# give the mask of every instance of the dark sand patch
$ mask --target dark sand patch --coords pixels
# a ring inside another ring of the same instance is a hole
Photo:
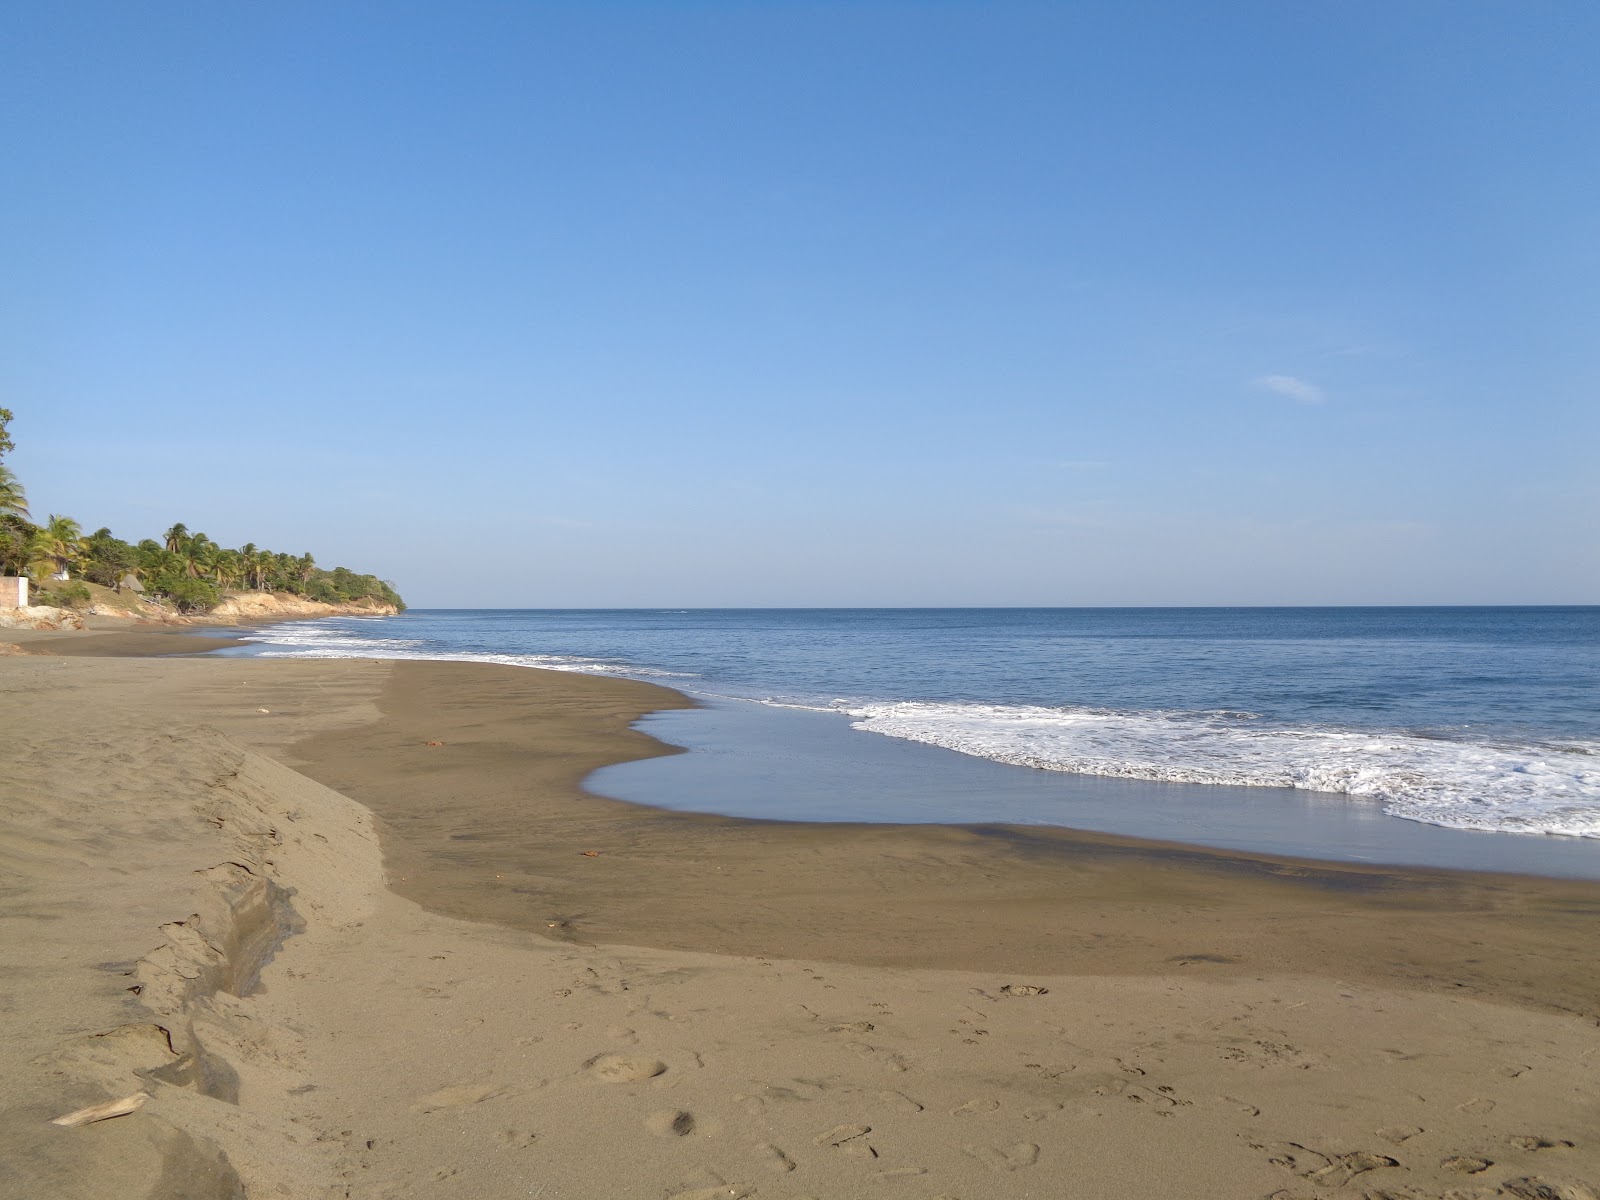
[[[1594,1012],[1600,884],[1289,860],[1046,828],[853,825],[752,821],[658,810],[587,795],[580,782],[600,764],[672,751],[628,727],[641,713],[689,702],[655,685],[485,664],[402,662],[392,664],[375,724],[303,740],[289,751],[300,770],[373,808],[381,820],[394,890],[435,911],[577,941],[898,966],[1047,974],[1159,974],[1187,961],[1215,974],[1299,973],[1425,988],[1576,1012]]]

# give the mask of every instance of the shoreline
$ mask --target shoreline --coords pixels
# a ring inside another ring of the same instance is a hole
[[[671,810],[758,819],[829,821],[967,826],[998,823],[1030,829],[1056,828],[1279,858],[1555,878],[1600,879],[1600,839],[1463,830],[1390,815],[1369,798],[1296,789],[1129,779],[1024,768],[913,741],[859,732],[848,716],[814,711],[794,711],[709,696],[693,708],[651,713],[635,727],[689,753],[601,768],[584,782],[589,792]]]
[[[674,757],[692,752],[632,726],[651,717],[707,707],[700,701],[670,686],[625,678],[599,677],[534,667],[463,662],[462,667],[532,672],[539,676],[592,679],[599,683],[641,688],[661,702],[637,710],[627,723],[629,753],[617,758],[596,758],[578,780],[563,780],[563,786],[576,787],[586,800],[655,814],[793,829],[939,829],[1008,831],[1002,835],[1023,844],[1034,838],[1044,844],[1079,841],[1117,853],[1193,854],[1222,861],[1257,862],[1270,872],[1328,869],[1385,874],[1584,883],[1600,879],[1596,875],[1410,862],[1375,862],[1218,845],[1173,838],[1049,823],[942,821],[925,822],[801,820],[727,814],[712,810],[673,807],[592,792],[583,786],[590,776],[646,759]],[[0,628],[0,643],[15,643],[24,653],[80,657],[205,657],[214,651],[251,646],[244,637],[227,637],[223,630],[243,632],[256,625],[323,618],[320,613],[296,616],[244,617],[224,622],[199,621],[194,625],[155,624],[132,630],[123,619],[90,616],[87,630],[69,632]],[[411,665],[455,663],[447,659],[295,659],[290,655],[278,661],[351,661]],[[1534,835],[1483,833],[1489,838],[1528,838]],[[208,625],[219,628],[216,636],[195,631]],[[314,751],[305,760],[308,764],[317,757]]]
[[[84,628],[66,630],[0,626],[0,646],[16,647],[11,654],[84,657],[148,657],[191,656],[251,645],[244,637],[230,636],[227,631],[245,631],[252,627],[295,621],[321,620],[331,615],[375,615],[370,608],[352,607],[347,613],[301,612],[213,617],[209,614],[186,617],[171,616],[163,620],[93,612],[80,616]]]
[[[1219,975],[1243,975],[1264,969],[1337,973],[1346,978],[1431,988],[1600,1016],[1582,948],[1600,914],[1600,882],[1431,868],[1392,867],[1249,853],[1047,826],[882,824],[769,821],[663,809],[588,793],[582,783],[598,765],[680,753],[631,727],[640,713],[690,706],[690,699],[659,685],[489,664],[394,661],[376,706],[383,717],[369,726],[313,736],[284,749],[296,769],[369,807],[378,818],[394,891],[432,911],[569,940],[752,957],[767,953],[874,967],[1135,975],[1186,961]],[[1516,946],[1516,964],[1485,962],[1480,952]],[[537,828],[518,819],[529,795],[538,796]],[[1521,980],[1531,958],[1542,962],[1537,986]],[[556,757],[541,752],[552,737],[563,747]],[[1394,962],[1392,949],[1407,942],[1409,958]]]
[[[1544,1196],[1589,1200],[1600,1177],[1596,920],[1600,886],[1351,868],[991,828],[806,827],[669,813],[583,794],[590,763],[667,749],[627,726],[674,694],[647,684],[484,664],[188,657],[19,659],[0,665],[16,748],[1,807],[0,855],[17,888],[0,902],[0,988],[14,1024],[0,1061],[14,1084],[0,1128],[0,1182],[32,1197],[515,1196],[799,1199],[819,1195],[1023,1197],[1037,1194],[1345,1197]],[[63,1131],[48,1118],[140,1090],[151,1098],[130,1116]],[[522,862],[513,879],[484,856],[509,835]],[[515,906],[509,923],[471,899]]]

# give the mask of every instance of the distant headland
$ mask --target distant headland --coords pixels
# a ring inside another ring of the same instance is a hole
[[[14,446],[8,428],[14,414],[0,407],[0,580],[0,609],[49,608],[61,610],[61,616],[17,614],[18,619],[72,624],[70,614],[81,613],[169,622],[247,620],[333,615],[337,613],[393,614],[406,608],[392,583],[345,567],[321,568],[309,551],[295,556],[249,543],[230,549],[179,522],[157,538],[128,543],[103,527],[85,535],[79,522],[68,516],[52,513],[38,523],[33,520],[22,484],[3,459]]]

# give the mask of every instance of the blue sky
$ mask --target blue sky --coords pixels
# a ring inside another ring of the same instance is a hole
[[[1588,3],[589,3],[11,4],[0,18],[0,404],[16,410],[14,466],[35,507],[138,539],[181,520],[229,545],[249,540],[384,574],[417,606],[1417,603],[1593,603],[1600,599],[1600,158],[1599,7]]]

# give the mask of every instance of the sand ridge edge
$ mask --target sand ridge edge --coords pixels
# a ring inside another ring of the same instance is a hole
[[[383,888],[382,858],[367,810],[211,728],[101,705],[72,669],[47,661],[18,666],[5,680],[11,702],[26,688],[27,714],[13,723],[15,757],[7,782],[0,855],[12,884],[5,911],[9,963],[28,1020],[9,1041],[13,1089],[0,1136],[0,1190],[19,1195],[202,1197],[323,1194],[332,1175],[330,1150],[301,1127],[292,1088],[308,1083],[287,1029],[262,1025],[254,996],[261,973],[288,937],[314,923],[332,930],[363,918]],[[151,1099],[134,1113],[75,1129],[51,1128],[44,1118],[141,1092]],[[73,952],[98,943],[148,951],[97,963],[90,986]],[[42,946],[29,917],[77,935]],[[38,968],[40,954],[66,960],[55,973]],[[288,1101],[259,1102],[280,1092]]]

